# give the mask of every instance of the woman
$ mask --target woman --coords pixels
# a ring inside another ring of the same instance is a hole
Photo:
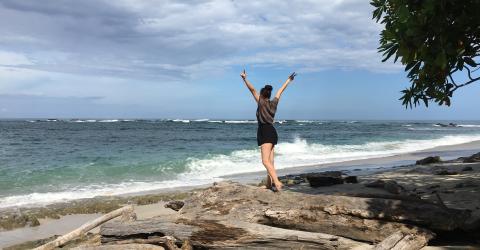
[[[276,111],[279,100],[283,92],[296,75],[295,72],[291,74],[276,94],[272,101],[270,100],[272,89],[272,85],[265,85],[260,91],[259,95],[252,84],[248,81],[245,69],[240,75],[253,96],[258,105],[256,114],[258,123],[257,138],[258,146],[261,146],[261,154],[262,162],[266,169],[268,174],[267,179],[267,188],[272,188],[273,191],[280,191],[283,185],[279,180],[274,165],[274,147],[277,143],[278,137],[276,130],[273,125]]]

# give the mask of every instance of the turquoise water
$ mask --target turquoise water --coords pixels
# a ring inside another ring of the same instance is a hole
[[[37,204],[102,195],[109,195],[207,183],[221,179],[224,175],[264,170],[259,160],[259,152],[256,143],[256,123],[252,121],[202,120],[0,120],[0,207],[20,205]],[[443,121],[304,121],[286,120],[276,124],[280,139],[276,149],[276,168],[283,168],[399,154],[446,145],[451,145],[480,140],[480,122],[466,121],[455,121],[459,127],[442,127],[436,124]]]

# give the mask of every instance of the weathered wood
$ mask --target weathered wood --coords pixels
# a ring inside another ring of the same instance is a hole
[[[153,237],[173,236],[176,239],[176,243],[179,244],[183,241],[188,240],[194,230],[194,226],[180,223],[175,223],[174,218],[168,217],[169,218],[157,217],[125,223],[114,221],[106,223],[100,227],[101,241],[103,243],[108,243],[133,239],[147,239]]]
[[[429,240],[435,236],[430,232],[425,231],[414,234],[406,234],[400,231],[398,231],[386,238],[386,239],[375,246],[374,250],[417,250],[422,248],[427,245]]]
[[[420,202],[436,204],[436,203],[430,200],[424,200],[417,196],[412,194],[408,195],[400,194],[395,194],[365,193],[342,193],[338,192],[333,195],[342,196],[356,197],[367,198],[371,198],[388,199],[406,201],[420,201]]]
[[[113,243],[117,245],[132,244],[150,244],[159,245],[163,247],[168,250],[181,250],[176,245],[177,240],[172,236],[161,236],[163,237],[157,236],[151,236],[153,237],[143,238],[136,238],[124,240],[121,240],[113,242]]]
[[[64,235],[59,237],[53,241],[50,242],[39,247],[35,248],[35,250],[49,250],[61,246],[74,239],[86,233],[92,229],[112,219],[122,215],[128,214],[132,214],[134,210],[132,204],[118,209],[104,215],[94,220],[88,222],[84,224],[80,227]],[[132,218],[136,216],[127,216]]]
[[[400,231],[407,233],[414,233],[420,230],[418,227],[402,224],[403,223],[365,219],[349,216],[332,215],[319,211],[304,210],[300,209],[282,210],[271,210],[269,209],[265,211],[265,217],[269,220],[267,224],[278,227],[315,232],[320,232],[347,237],[353,239],[371,242],[379,242],[395,232]]]
[[[375,247],[382,249],[418,249],[426,244],[434,235],[430,230],[447,231],[457,229],[465,229],[465,222],[469,214],[460,210],[449,209],[432,202],[413,198],[395,199],[396,196],[389,195],[385,198],[369,198],[328,195],[314,195],[291,192],[274,193],[266,189],[229,182],[223,182],[196,193],[186,200],[184,205],[175,216],[164,218],[157,217],[143,220],[125,223],[114,221],[103,224],[100,231],[102,243],[110,244],[133,243],[150,243],[168,247],[158,239],[171,235],[174,245],[169,249],[174,249],[188,239],[194,248],[223,249],[255,249],[259,248],[266,249],[290,248],[297,249],[370,249],[374,247],[364,242],[380,243]]]
[[[174,222],[164,218],[157,218],[146,220],[127,223],[122,223],[113,221],[103,225],[100,232],[102,236],[102,242],[116,243],[145,242],[152,242],[148,238],[143,241],[138,241],[139,237],[151,237],[152,234],[159,235],[170,235],[178,239],[177,244],[183,238],[189,238],[193,247],[201,247],[211,249],[253,248],[274,249],[282,248],[307,249],[368,249],[372,246],[370,245],[345,238],[328,234],[307,232],[273,227],[259,224],[239,221],[226,221],[200,220],[192,221],[184,219],[180,219]],[[129,238],[134,238],[134,241],[125,240]]]
[[[181,217],[193,220],[198,219],[205,219],[224,220],[229,219],[289,228],[294,229],[306,230],[338,235],[371,242],[380,241],[389,235],[399,230],[408,233],[416,230],[415,226],[436,230],[452,230],[463,227],[465,221],[469,216],[468,212],[460,210],[447,209],[431,202],[420,200],[404,200],[324,195],[313,195],[290,192],[273,193],[268,190],[227,182],[222,182],[194,195],[186,201],[184,206],[179,212]],[[265,213],[265,211],[274,211],[278,214],[285,214],[284,218]]]
[[[400,231],[397,231],[386,238],[375,246],[374,250],[388,250],[393,248],[399,242],[405,237],[404,233]]]
[[[164,250],[164,248],[160,246],[149,244],[125,244],[123,245],[110,245],[90,246],[81,246],[73,248],[71,249],[74,250]]]

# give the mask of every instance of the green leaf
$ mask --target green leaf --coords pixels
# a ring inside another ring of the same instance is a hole
[[[468,57],[465,57],[463,58],[465,62],[466,63],[472,67],[476,67],[478,65],[472,58]]]
[[[442,69],[446,68],[447,60],[445,53],[444,54],[443,52],[438,54],[435,60],[435,64],[442,68]]]
[[[393,46],[389,51],[388,51],[388,54],[385,53],[387,53],[386,51],[384,54],[385,55],[386,54],[385,58],[384,56],[384,59],[381,61],[384,62],[390,58],[397,50],[398,49],[398,45]]]
[[[406,67],[405,66],[405,71],[408,71],[419,62],[415,61],[411,61],[413,62],[408,63]]]

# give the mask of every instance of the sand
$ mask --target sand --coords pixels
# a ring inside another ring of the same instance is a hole
[[[40,226],[34,227],[26,227],[4,232],[0,232],[0,248],[17,244],[29,241],[42,239],[50,237],[54,235],[62,235],[71,231],[79,227],[86,222],[101,216],[103,214],[76,214],[72,215],[61,216],[59,219],[40,219]],[[176,213],[174,210],[164,207],[166,202],[161,201],[157,203],[146,205],[136,205],[134,208],[138,219],[144,219],[159,216],[170,216]],[[90,231],[92,233],[98,233],[98,227]]]

